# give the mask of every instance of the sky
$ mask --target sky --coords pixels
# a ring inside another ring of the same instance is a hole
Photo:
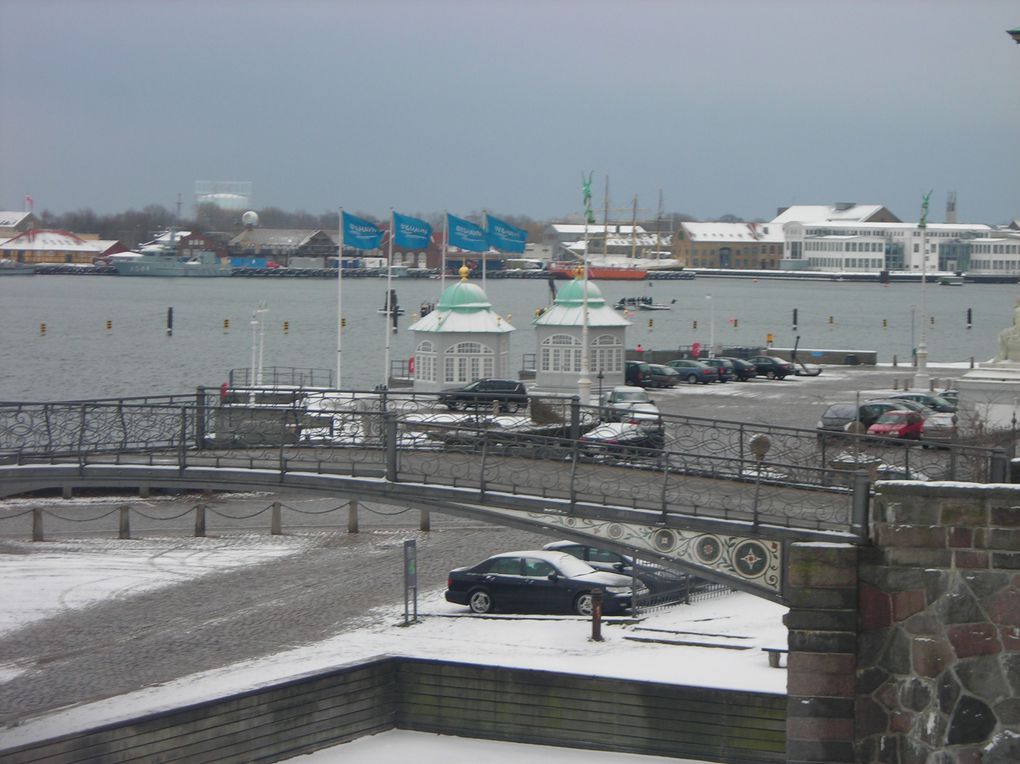
[[[340,208],[384,217],[392,206],[404,214],[482,211],[554,220],[581,213],[581,173],[593,172],[595,204],[601,217],[607,177],[611,217],[628,221],[635,196],[641,217],[654,217],[661,191],[664,210],[711,220],[727,214],[769,220],[781,206],[849,202],[884,204],[904,221],[918,218],[922,195],[933,190],[931,221],[942,221],[948,192],[955,192],[960,222],[1006,223],[1020,214],[1020,49],[1005,32],[1020,25],[1020,2],[1013,0],[570,0],[95,0],[0,0],[0,75],[5,83],[0,124],[0,209],[21,210],[30,194],[36,211],[65,212],[89,208],[104,215],[157,203],[172,209],[179,193],[189,214],[196,180],[251,181],[254,207],[320,213]]]
[[[420,624],[403,628],[403,602],[371,611],[365,620],[370,625],[315,643],[145,688],[129,694],[22,720],[17,726],[0,728],[0,747],[8,747],[262,686],[292,677],[382,655],[402,655],[592,675],[594,665],[602,676],[785,694],[787,671],[770,667],[761,647],[786,646],[787,632],[782,620],[787,608],[742,592],[650,613],[638,625],[604,623],[603,642],[591,642],[591,623],[577,617],[504,615],[482,618],[469,616],[467,608],[445,602],[442,589],[432,589],[419,593]],[[300,554],[315,538],[292,535],[274,537],[246,534],[204,538],[150,537],[125,541],[109,538],[49,539],[45,545],[9,538],[3,540],[8,553],[0,556],[0,639],[9,638],[18,627],[53,615],[73,613],[105,600],[169,586],[239,566],[257,564],[288,554]],[[402,764],[413,751],[419,760],[458,763],[484,760],[498,764],[532,759],[532,747],[401,732],[376,736],[311,757],[294,759],[299,764],[324,764],[342,759],[349,764]],[[615,754],[594,758],[566,749],[546,749],[541,758],[547,761],[604,764],[655,764],[664,758]],[[663,630],[678,632],[673,639],[720,645],[714,648],[630,641],[627,636],[665,635]],[[0,665],[0,684],[28,669],[23,665]],[[0,501],[0,509],[18,510],[27,506],[24,499]],[[74,498],[67,502],[88,505],[89,498]]]

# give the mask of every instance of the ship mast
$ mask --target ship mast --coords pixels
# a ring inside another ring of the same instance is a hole
[[[631,251],[630,256],[632,261],[635,259],[637,242],[636,235],[636,223],[638,198],[635,194],[633,201],[633,205],[631,227]]]
[[[609,230],[608,223],[609,201],[609,179],[607,174],[606,176],[604,199],[604,210],[603,225],[604,229],[603,252],[604,259],[608,264],[608,248]]]

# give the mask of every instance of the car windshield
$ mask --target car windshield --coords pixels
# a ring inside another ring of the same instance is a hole
[[[898,411],[894,410],[883,413],[876,421],[877,424],[886,424],[901,423],[907,420],[908,412],[906,411]]]
[[[830,406],[823,415],[824,417],[833,418],[856,419],[857,417],[855,405],[851,403],[839,403]]]
[[[633,391],[635,392],[620,392],[614,395],[614,399],[619,402],[650,402],[650,398],[646,392]]]
[[[575,577],[580,576],[594,572],[595,569],[583,561],[569,555],[567,555],[556,561],[556,566],[562,574],[567,577]]]

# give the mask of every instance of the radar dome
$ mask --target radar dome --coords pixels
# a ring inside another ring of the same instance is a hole
[[[258,214],[253,211],[246,211],[242,216],[242,224],[246,226],[254,227],[258,225],[259,219]]]

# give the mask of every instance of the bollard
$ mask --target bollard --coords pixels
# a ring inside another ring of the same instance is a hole
[[[970,358],[970,364],[969,362],[970,369],[974,369],[975,367],[975,361],[973,356],[971,357]]]
[[[359,533],[358,501],[357,498],[349,501],[348,522],[348,533]]]
[[[131,539],[130,524],[130,505],[122,505],[118,507],[119,515],[119,533],[118,538],[123,540],[124,539]]]
[[[602,609],[603,603],[603,590],[596,588],[591,592],[592,604],[592,632],[591,641],[601,642],[603,639],[601,632]]]
[[[205,505],[200,503],[196,505],[195,527],[194,536],[197,537],[206,537],[206,522]]]
[[[420,517],[420,530],[424,532],[428,532],[431,530],[430,515],[430,510],[421,510]]]
[[[32,542],[44,542],[44,536],[42,510],[38,508],[33,508],[32,513]]]
[[[282,535],[281,518],[281,503],[277,501],[272,503],[271,508],[271,535]]]
[[[898,358],[896,354],[893,355],[892,365],[894,368],[898,367]]]
[[[62,499],[68,500],[73,498],[73,488],[69,485],[64,485],[62,488]]]

